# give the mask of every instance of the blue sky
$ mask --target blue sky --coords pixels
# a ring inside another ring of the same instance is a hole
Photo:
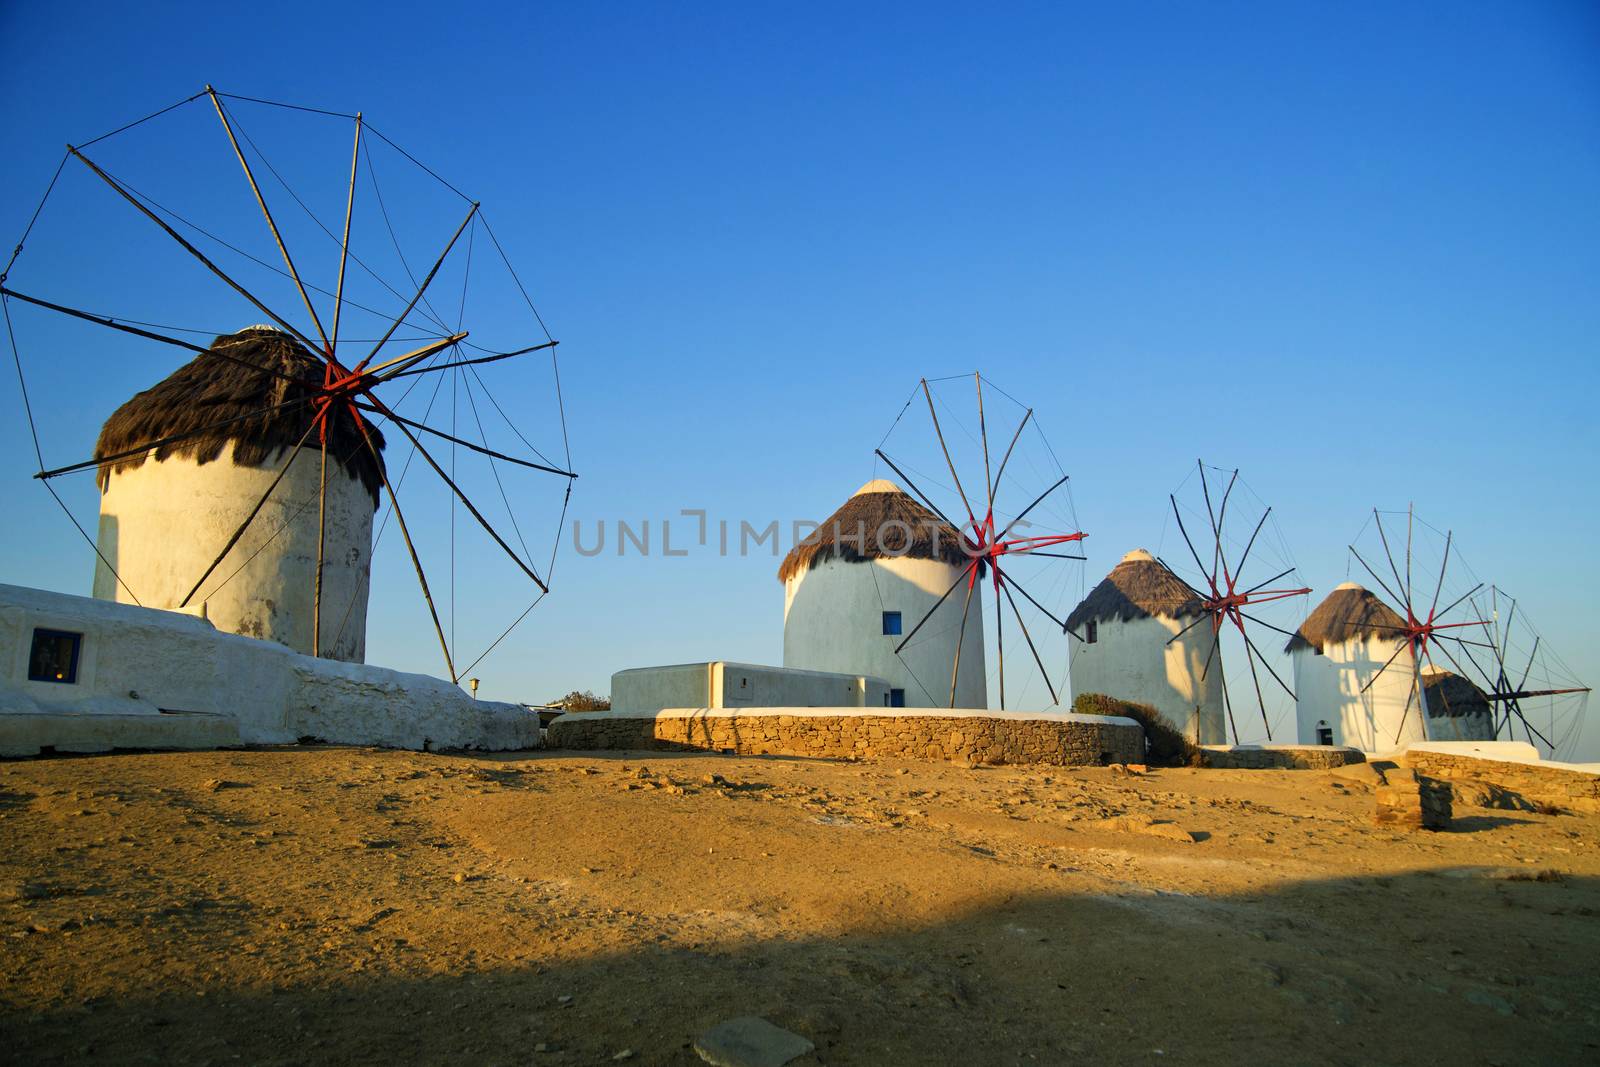
[[[1069,472],[1091,555],[1083,580],[1092,585],[1127,549],[1162,541],[1167,499],[1197,458],[1237,468],[1275,509],[1285,541],[1317,596],[1347,576],[1347,549],[1373,507],[1406,508],[1452,531],[1476,574],[1514,591],[1553,647],[1589,682],[1600,676],[1595,557],[1600,231],[1600,18],[1592,4],[1212,5],[764,5],[278,5],[235,12],[215,5],[10,4],[0,11],[0,63],[6,91],[0,232],[10,248],[69,140],[81,141],[213,83],[229,91],[363,113],[483,204],[561,346],[577,486],[569,519],[658,523],[692,507],[735,522],[822,518],[877,470],[871,454],[918,379],[978,370],[1032,406]],[[538,699],[573,688],[603,689],[621,667],[711,658],[780,660],[782,594],[772,557],[574,555],[568,530],[552,594],[480,669],[486,696]],[[88,592],[90,554],[38,484],[14,382],[0,384],[0,475],[12,489],[0,540],[0,580]],[[380,565],[370,659],[436,670],[437,652],[403,566]],[[71,279],[81,256],[134,256],[59,231],[29,248],[13,277]],[[91,435],[106,399],[48,387],[35,400],[60,427]],[[98,358],[39,335],[23,355],[42,374],[98,376]],[[515,617],[524,589],[487,579],[460,589],[462,616]],[[112,274],[104,306],[141,308],[169,278],[164,268]],[[154,179],[182,179],[187,161],[177,154],[140,159]],[[325,164],[336,190],[345,162],[307,142],[300,164]],[[93,484],[66,490],[76,515],[94,517]],[[171,275],[195,301],[209,298],[190,275]],[[1590,725],[1583,749],[1600,759],[1600,726]],[[542,413],[546,396],[500,398]]]

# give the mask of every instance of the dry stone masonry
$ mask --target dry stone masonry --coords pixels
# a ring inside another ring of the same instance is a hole
[[[1102,765],[1144,761],[1144,730],[1129,718],[989,712],[984,713],[860,712],[844,708],[792,709],[676,709],[643,715],[612,712],[568,714],[550,723],[548,746],[569,749],[699,749],[743,755],[769,754],[834,758],[901,758],[997,764]]]
[[[1351,747],[1302,745],[1267,745],[1263,746],[1204,746],[1201,750],[1201,766],[1215,769],[1248,769],[1253,770],[1272,769],[1327,770],[1342,766],[1364,762],[1366,757],[1360,750]]]

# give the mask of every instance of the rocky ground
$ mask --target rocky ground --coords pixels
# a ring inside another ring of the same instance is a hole
[[[730,1016],[759,1015],[816,1043],[797,1064],[1596,1063],[1600,1055],[1600,816],[1458,807],[1449,833],[1377,828],[1371,784],[1332,772],[990,768],[657,754],[446,755],[330,748],[53,759],[0,763],[0,1045],[12,1062],[247,1063],[694,1064],[693,1039]]]

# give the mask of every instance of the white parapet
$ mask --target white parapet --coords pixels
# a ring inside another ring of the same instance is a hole
[[[0,755],[32,755],[44,748],[75,752],[128,748],[203,748],[229,744],[279,744],[309,738],[330,742],[414,749],[441,748],[518,749],[539,747],[539,716],[521,705],[475,700],[452,684],[429,676],[301,655],[277,643],[219,632],[206,620],[185,614],[0,584]]]

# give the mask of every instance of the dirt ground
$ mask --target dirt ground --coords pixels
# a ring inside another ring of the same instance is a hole
[[[698,1063],[692,1038],[729,1017],[755,1013],[816,1042],[799,1064],[1539,1064],[1600,1062],[1600,816],[1459,808],[1450,833],[1402,832],[1373,826],[1371,788],[1326,772],[984,768],[682,754],[426,754],[335,747],[46,759],[0,763],[0,1060],[23,1063]]]

